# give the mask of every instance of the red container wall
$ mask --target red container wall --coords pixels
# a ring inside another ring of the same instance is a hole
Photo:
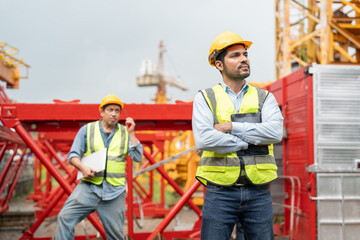
[[[310,200],[307,191],[307,184],[311,182],[314,187],[314,178],[313,174],[307,172],[306,167],[314,163],[313,142],[313,111],[312,76],[308,75],[306,68],[302,68],[268,86],[267,89],[274,94],[282,110],[284,118],[284,127],[287,133],[287,137],[283,141],[283,170],[285,176],[295,176],[299,177],[301,183],[300,204],[301,212],[297,231],[294,229],[297,234],[296,239],[311,240],[316,240],[316,205],[315,201]],[[290,205],[291,199],[291,188],[290,184],[285,183],[284,188],[284,203]],[[285,233],[289,234],[290,222],[290,210],[286,208],[284,213],[285,221]]]

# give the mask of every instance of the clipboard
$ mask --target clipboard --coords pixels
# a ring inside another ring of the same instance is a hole
[[[97,172],[99,172],[105,170],[106,164],[106,158],[107,148],[105,148],[86,156],[81,159],[81,162],[86,166],[90,167],[96,171]],[[78,171],[77,177],[77,181],[78,180],[83,178],[83,175],[81,171]]]

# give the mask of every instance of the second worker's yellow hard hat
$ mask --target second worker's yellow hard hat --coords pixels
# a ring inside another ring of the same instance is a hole
[[[224,32],[223,32],[215,38],[211,45],[208,58],[210,65],[215,66],[215,60],[218,54],[224,49],[232,45],[239,44],[244,44],[245,48],[247,49],[251,46],[252,42],[250,41],[245,41],[238,35],[230,31],[226,31]]]
[[[120,101],[120,100],[116,95],[112,94],[109,95],[105,96],[102,100],[99,106],[99,108],[100,112],[102,108],[107,105],[111,104],[115,104],[120,106],[122,110],[124,107],[124,103]]]

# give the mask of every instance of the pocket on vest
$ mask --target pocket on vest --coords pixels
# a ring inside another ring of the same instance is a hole
[[[213,166],[204,166],[202,167],[204,172],[220,172],[222,173],[226,171],[225,168],[226,167],[222,167],[216,166],[217,167]]]
[[[276,165],[275,159],[272,156],[266,155],[262,156],[256,156],[255,158],[256,168],[259,170],[276,170],[278,169]]]

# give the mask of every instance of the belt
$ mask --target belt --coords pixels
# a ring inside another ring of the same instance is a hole
[[[237,187],[242,187],[246,186],[251,185],[251,182],[244,176],[240,176],[236,183],[233,185]]]

